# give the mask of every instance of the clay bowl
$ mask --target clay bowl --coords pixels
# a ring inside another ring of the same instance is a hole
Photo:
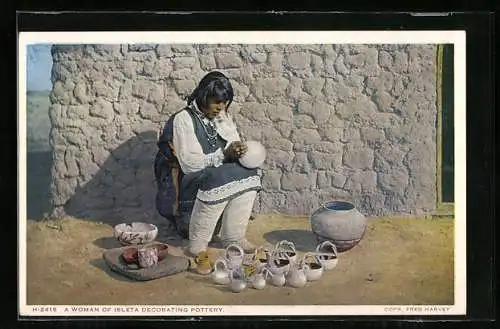
[[[122,257],[125,262],[129,264],[137,264],[138,262],[138,248],[136,247],[132,247],[128,248],[126,248],[123,252]],[[161,261],[167,257],[168,253],[168,245],[159,243],[155,244],[153,244],[148,246],[149,247],[153,247],[157,249],[158,251],[158,261]]]
[[[137,263],[138,259],[138,252],[137,248],[133,247],[129,247],[131,248],[126,248],[123,252],[122,257],[125,262],[129,264],[136,263]]]
[[[139,222],[133,222],[131,223],[125,223],[119,224],[114,227],[114,237],[123,245],[133,245],[146,244],[152,242],[156,239],[158,233],[158,229],[155,225],[147,223]]]
[[[168,254],[168,245],[164,244],[156,244],[152,245],[158,250],[158,255],[159,261],[165,259]]]

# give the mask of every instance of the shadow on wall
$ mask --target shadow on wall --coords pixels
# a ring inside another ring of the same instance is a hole
[[[80,163],[80,174],[89,178],[85,184],[79,185],[64,206],[64,213],[79,219],[102,222],[110,225],[114,225],[124,222],[140,221],[152,223],[161,226],[169,226],[169,222],[158,214],[155,207],[156,188],[154,178],[153,163],[157,148],[157,131],[147,131],[136,135],[123,143],[107,155],[96,173],[81,172],[84,169]],[[95,160],[99,155],[94,150],[92,155]]]
[[[52,166],[52,151],[40,151],[36,152],[27,152],[27,187],[26,191],[27,201],[27,218],[33,220],[40,220],[47,217],[51,209],[50,200],[51,168]]]

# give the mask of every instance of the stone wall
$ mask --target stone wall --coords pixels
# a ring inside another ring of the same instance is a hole
[[[436,190],[436,89],[435,70],[436,46],[430,45],[120,45],[54,46],[50,118],[52,123],[50,139],[53,147],[52,194],[55,215],[66,213],[76,216],[112,221],[135,216],[156,216],[154,205],[155,188],[152,165],[157,135],[167,117],[185,104],[184,98],[192,91],[201,77],[210,70],[219,69],[231,79],[235,92],[235,99],[231,109],[244,138],[261,140],[269,150],[264,169],[263,186],[254,209],[256,213],[277,212],[296,214],[308,214],[324,202],[335,199],[350,199],[366,215],[409,215],[435,210]]]

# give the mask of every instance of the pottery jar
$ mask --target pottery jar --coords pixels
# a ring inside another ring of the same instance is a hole
[[[291,266],[291,263],[288,257],[284,254],[277,253],[275,254],[270,256],[267,267],[273,275],[274,274],[286,274],[289,270]]]
[[[307,281],[315,281],[319,280],[322,276],[324,271],[324,268],[322,264],[318,261],[317,260],[312,253],[308,253],[304,255],[303,261],[307,267],[305,271],[307,279]]]
[[[332,242],[328,241],[324,241],[318,245],[316,249],[316,258],[318,262],[322,264],[326,271],[335,268],[338,263],[338,255],[337,248]]]
[[[285,285],[286,281],[285,273],[276,273],[268,272],[271,277],[271,283],[275,286],[279,287],[283,287]]]
[[[306,271],[308,267],[309,266],[305,265],[301,262],[300,264],[296,264],[292,266],[286,277],[286,282],[292,287],[298,288],[303,287],[306,285],[307,281]]]
[[[243,261],[245,256],[244,251],[241,247],[235,244],[231,244],[226,248],[225,253],[225,260],[227,265],[230,270],[238,268],[243,265]]]
[[[253,289],[262,290],[266,285],[266,280],[264,274],[261,272],[250,277],[249,281]]]
[[[222,259],[217,259],[214,264],[214,270],[212,274],[212,280],[217,284],[224,285],[228,285],[230,282],[230,271],[228,268],[226,261]]]
[[[241,268],[237,268],[237,269],[231,271],[230,278],[231,278],[230,283],[230,287],[231,291],[237,293],[241,292],[247,288],[247,283],[242,269]]]
[[[336,245],[338,252],[346,251],[357,245],[363,237],[366,229],[367,222],[365,216],[357,210],[352,203],[344,201],[334,201],[325,204],[316,210],[310,217],[311,228],[318,242],[329,241]]]
[[[291,264],[295,263],[297,259],[297,254],[295,246],[293,242],[285,240],[281,240],[283,241],[278,242],[276,246],[275,247],[275,251],[282,254],[285,254],[287,259],[289,260]]]
[[[257,270],[258,272],[262,271],[265,267],[267,267],[269,256],[269,251],[262,247],[260,247],[255,250],[253,257],[252,255],[252,262],[255,262],[257,266]]]

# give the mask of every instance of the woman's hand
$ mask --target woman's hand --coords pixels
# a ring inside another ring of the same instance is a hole
[[[231,162],[236,160],[242,156],[247,152],[247,146],[244,142],[238,141],[233,141],[224,151],[224,155],[226,159],[226,161]]]

